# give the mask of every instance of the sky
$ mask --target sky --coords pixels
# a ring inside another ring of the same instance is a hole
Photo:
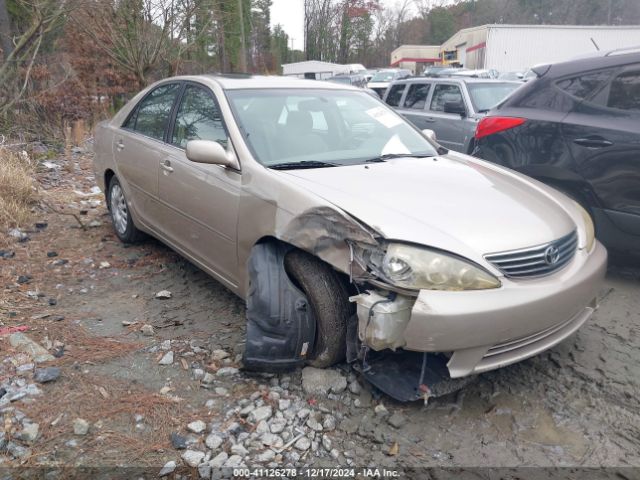
[[[303,0],[273,0],[271,11],[271,25],[281,24],[291,39],[289,47],[293,38],[293,49],[302,50],[304,41],[304,17]],[[400,0],[381,0],[381,4],[386,7],[392,7]]]

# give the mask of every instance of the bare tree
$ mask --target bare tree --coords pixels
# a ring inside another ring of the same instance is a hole
[[[124,71],[134,76],[141,87],[146,85],[148,73],[166,59],[175,71],[177,66],[172,61],[180,61],[187,49],[194,48],[194,34],[188,30],[192,27],[191,21],[199,2],[186,0],[179,1],[173,0],[99,0],[95,2],[84,2],[84,8],[77,9],[71,17],[83,31],[92,37],[108,57]]]
[[[22,33],[16,36],[11,45],[5,52],[3,61],[0,66],[0,117],[5,118],[11,108],[22,99],[28,87],[34,65],[41,50],[44,37],[63,22],[68,10],[68,0],[23,0],[22,5],[28,13],[29,23]]]
[[[10,54],[13,49],[12,35],[11,28],[11,24],[6,2],[6,0],[0,0],[0,48],[3,52],[3,57],[6,58]]]

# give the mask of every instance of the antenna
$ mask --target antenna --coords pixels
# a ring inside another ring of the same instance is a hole
[[[600,51],[600,49],[598,45],[595,40],[594,40],[592,36],[590,39],[591,41],[595,47],[597,51]]]

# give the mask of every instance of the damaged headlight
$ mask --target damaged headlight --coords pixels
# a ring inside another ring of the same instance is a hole
[[[586,240],[586,248],[587,252],[591,252],[592,249],[595,242],[595,230],[593,221],[591,216],[578,202],[574,202],[576,205],[582,216],[584,224]]]
[[[414,290],[418,289],[459,291],[464,290],[477,290],[497,288],[501,286],[500,281],[494,276],[472,263],[451,255],[421,247],[398,243],[392,243],[387,246],[386,252],[364,248],[358,256],[368,269],[385,281],[396,287]]]

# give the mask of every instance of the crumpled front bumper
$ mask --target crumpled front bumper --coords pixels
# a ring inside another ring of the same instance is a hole
[[[597,242],[590,255],[580,249],[568,266],[556,273],[547,277],[514,280],[502,278],[503,287],[493,290],[457,292],[437,291],[421,291],[413,307],[410,320],[404,332],[406,344],[403,348],[407,350],[426,352],[453,352],[447,365],[452,379],[497,368],[514,363],[537,354],[557,344],[575,332],[596,310],[596,297],[606,273],[607,253],[601,243]]]

